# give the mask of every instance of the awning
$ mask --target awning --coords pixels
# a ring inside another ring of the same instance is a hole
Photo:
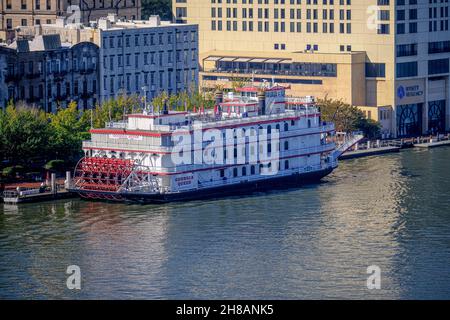
[[[247,62],[251,60],[251,58],[247,58],[239,57],[241,58],[237,58],[237,59],[233,61],[236,62]]]
[[[221,59],[223,57],[214,56],[210,56],[205,59],[203,60],[206,61],[216,61]]]
[[[278,63],[284,59],[268,59],[264,62],[267,63]]]
[[[224,57],[220,59],[220,61],[229,62],[233,61],[237,58],[235,57]]]
[[[261,63],[266,61],[268,59],[264,58],[255,58],[251,60],[248,62],[255,63]]]

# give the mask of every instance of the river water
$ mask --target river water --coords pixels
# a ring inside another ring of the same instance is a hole
[[[216,299],[248,298],[255,299],[308,299],[312,298],[387,299],[450,299],[450,148],[439,148],[431,151],[411,150],[395,154],[343,161],[337,170],[320,183],[296,189],[239,197],[161,205],[132,205],[82,201],[77,199],[56,202],[15,206],[0,205],[0,298],[73,298]],[[78,265],[81,271],[81,290],[69,290],[66,285],[68,265]],[[377,265],[381,271],[381,288],[369,290],[367,286],[367,266]]]

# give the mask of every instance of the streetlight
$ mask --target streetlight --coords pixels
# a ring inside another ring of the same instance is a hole
[[[144,92],[144,106],[143,110],[146,115],[147,113],[147,92],[149,88],[147,87],[149,86],[143,86],[142,89]]]

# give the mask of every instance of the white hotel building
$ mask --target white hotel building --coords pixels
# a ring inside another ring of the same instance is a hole
[[[152,16],[149,20],[135,21],[118,21],[115,16],[111,15],[106,19],[102,19],[98,22],[100,54],[100,70],[99,74],[100,90],[100,100],[104,101],[122,94],[137,94],[143,96],[146,92],[148,102],[160,92],[165,91],[169,94],[187,90],[193,85],[197,88],[198,82],[198,25],[176,24],[160,20],[158,16]]]

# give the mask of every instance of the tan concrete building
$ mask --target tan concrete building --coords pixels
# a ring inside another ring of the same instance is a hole
[[[227,86],[236,78],[253,78],[256,82],[274,79],[278,82],[291,84],[291,94],[304,94],[341,99],[354,105],[380,109],[376,114],[382,114],[385,133],[395,136],[407,136],[430,132],[441,132],[450,128],[449,98],[450,94],[449,71],[450,43],[448,0],[236,0],[173,0],[173,10],[174,20],[199,24],[200,71],[200,83],[207,87],[219,84]]]
[[[15,34],[15,28],[44,24],[54,24],[58,16],[64,16],[68,21],[68,23],[87,23],[108,15],[108,13],[115,13],[118,17],[128,19],[140,19],[141,5],[141,0],[0,0],[0,41],[4,41],[11,40]]]

